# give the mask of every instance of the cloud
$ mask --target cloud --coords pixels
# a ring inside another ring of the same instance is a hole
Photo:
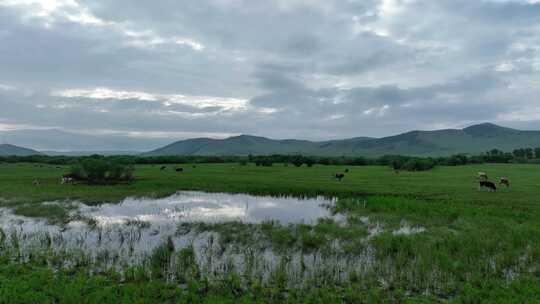
[[[174,107],[179,105],[204,110],[212,109],[218,111],[240,111],[245,110],[248,105],[246,100],[231,98],[204,96],[189,96],[178,94],[156,94],[138,91],[120,91],[107,88],[96,88],[92,89],[72,89],[53,91],[50,96],[57,97],[96,100],[102,100],[125,101],[129,102],[138,101],[156,102],[167,108],[173,109]]]
[[[118,138],[137,138],[149,146],[156,142],[143,140],[157,137],[172,141],[184,136],[237,134],[246,133],[281,138],[295,137],[317,139],[388,135],[412,129],[461,126],[487,120],[513,126],[540,127],[536,102],[540,86],[540,3],[535,1],[403,0],[331,1],[310,0],[272,1],[224,0],[179,2],[173,1],[38,0],[0,0],[0,123],[17,128],[51,128]],[[51,148],[61,143],[51,141]]]

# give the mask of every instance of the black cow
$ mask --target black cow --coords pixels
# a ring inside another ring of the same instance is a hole
[[[496,186],[493,182],[489,181],[480,181],[479,184],[480,188],[484,187],[489,189],[493,191],[495,191],[497,190]]]
[[[183,168],[176,168],[175,171],[178,172],[183,172]]]
[[[336,179],[340,181],[345,177],[345,174],[341,173],[336,173],[335,176]]]
[[[345,169],[345,173],[349,173],[349,169],[347,169],[349,168]]]
[[[159,169],[162,171],[166,169],[168,167],[164,166],[163,166]]]
[[[68,174],[64,174],[63,173],[62,178],[66,178],[77,179],[79,176],[75,174],[71,173],[66,173]]]

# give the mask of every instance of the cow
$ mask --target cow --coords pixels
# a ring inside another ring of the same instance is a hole
[[[164,166],[161,166],[160,170],[162,171],[166,169],[168,167]]]
[[[40,184],[39,180],[35,179],[32,181],[33,186],[40,186]]]
[[[183,168],[176,168],[175,171],[178,172],[183,172]]]
[[[480,181],[479,183],[479,187],[482,188],[484,187],[490,189],[491,191],[495,191],[497,190],[496,186],[493,182],[489,181]]]
[[[337,173],[336,172],[335,177],[338,181],[341,181],[345,176],[345,174],[341,173]]]
[[[66,174],[62,175],[61,180],[61,184],[67,184],[72,183],[77,179],[77,175],[70,173],[68,174]]]
[[[488,176],[487,173],[483,172],[478,172],[478,177],[479,179],[488,180]]]
[[[345,169],[344,173],[345,171],[345,173],[349,173],[349,169],[347,169],[349,168]]]
[[[508,178],[506,177],[500,177],[499,185],[505,185],[507,188],[510,187],[510,183]]]
[[[63,173],[62,178],[66,178],[77,179],[78,176],[77,175],[72,173],[67,173],[69,174],[64,174]]]
[[[69,177],[62,177],[61,182],[61,184],[69,184],[74,182],[74,179]]]

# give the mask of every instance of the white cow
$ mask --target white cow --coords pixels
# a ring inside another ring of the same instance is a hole
[[[478,172],[478,178],[481,179],[488,180],[488,176],[487,173],[483,172]]]

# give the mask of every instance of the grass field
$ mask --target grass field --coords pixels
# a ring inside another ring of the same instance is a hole
[[[282,283],[290,280],[285,273],[272,273],[272,280],[264,284],[255,280],[226,276],[216,285],[210,284],[200,274],[189,281],[193,288],[178,289],[174,282],[164,282],[148,276],[118,279],[110,275],[87,275],[89,265],[55,275],[49,269],[31,262],[0,267],[0,276],[5,283],[0,285],[0,299],[6,299],[13,285],[23,288],[22,295],[62,300],[62,287],[55,293],[20,285],[30,276],[39,285],[40,280],[54,282],[66,288],[91,293],[93,298],[128,299],[132,295],[125,292],[152,281],[159,295],[150,288],[148,294],[136,294],[142,302],[158,299],[171,302],[236,302],[295,302],[299,301],[322,302],[447,302],[470,303],[492,302],[509,303],[540,302],[540,171],[536,165],[482,165],[438,168],[425,172],[403,172],[396,174],[387,167],[350,167],[316,166],[312,168],[277,165],[269,167],[242,166],[231,164],[215,164],[182,165],[184,173],[173,172],[172,167],[160,172],[160,166],[137,166],[134,183],[104,186],[59,185],[59,177],[68,168],[27,164],[1,164],[0,169],[0,201],[3,206],[13,208],[20,215],[45,217],[65,222],[67,214],[61,205],[42,205],[44,201],[75,199],[90,203],[119,200],[127,196],[162,197],[180,190],[193,190],[303,196],[325,195],[340,197],[334,209],[347,217],[346,222],[322,221],[314,225],[274,225],[222,224],[194,225],[186,228],[201,231],[213,231],[219,234],[221,242],[240,251],[262,244],[282,253],[284,258],[295,252],[307,253],[318,252],[327,260],[344,260],[370,252],[370,267],[363,271],[348,268],[347,279],[337,281],[333,273],[322,273],[309,285],[294,290]],[[476,173],[486,171],[492,180],[505,175],[511,182],[511,188],[501,188],[496,192],[478,191]],[[422,227],[422,233],[400,234],[394,232],[405,225],[409,227]],[[332,174],[350,170],[342,182],[333,179]],[[384,228],[381,232],[367,238],[374,223]],[[75,276],[78,280],[68,283],[68,276]],[[33,179],[41,181],[39,186],[32,186]],[[365,217],[369,218],[370,225],[360,220]],[[97,286],[105,286],[101,293]]]
[[[324,195],[343,197],[370,195],[404,195],[429,199],[457,201],[481,205],[485,202],[499,203],[515,207],[537,206],[536,201],[540,201],[540,171],[536,165],[519,165],[497,164],[450,167],[439,167],[433,170],[424,172],[403,172],[396,174],[387,167],[377,166],[350,167],[328,166],[316,166],[312,168],[277,165],[270,167],[241,166],[232,164],[216,164],[180,165],[184,170],[183,174],[175,172],[170,165],[168,170],[160,171],[160,166],[137,166],[135,173],[136,182],[110,186],[96,186],[78,185],[74,186],[60,185],[60,176],[68,171],[67,167],[25,164],[0,164],[0,197],[15,203],[33,203],[67,198],[78,199],[88,202],[117,201],[127,196],[164,196],[179,190],[194,190],[236,192],[256,194],[295,195],[301,196]],[[478,191],[476,175],[480,171],[485,171],[494,179],[504,175],[513,183],[511,189],[501,189],[497,194]],[[342,182],[337,182],[332,177],[335,172],[344,172],[345,168],[350,170]],[[37,187],[31,184],[34,179],[40,180],[41,185]]]

